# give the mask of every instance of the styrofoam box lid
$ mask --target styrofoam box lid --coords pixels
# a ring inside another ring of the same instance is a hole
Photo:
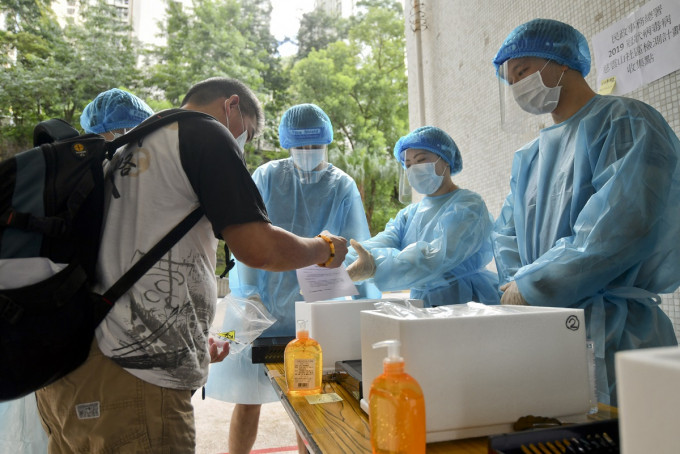
[[[583,310],[529,306],[516,306],[503,310],[503,306],[496,306],[499,310],[492,314],[446,318],[403,319],[374,311],[361,312],[361,337],[363,394],[368,397],[373,379],[382,372],[382,361],[386,354],[385,349],[372,349],[372,343],[389,339],[401,340],[401,355],[405,360],[406,372],[413,376],[423,388],[426,404],[428,441],[437,441],[429,433],[441,431],[452,440],[451,431],[509,423],[529,414],[554,417],[569,415],[586,414],[590,407],[587,351]],[[466,433],[485,434],[484,430]]]
[[[322,351],[323,368],[325,372],[334,370],[336,361],[357,360],[361,358],[360,312],[364,310],[374,310],[376,302],[383,302],[387,301],[404,304],[404,299],[388,298],[384,299],[336,300],[328,300],[311,302],[297,301],[295,305],[296,320],[304,319],[308,321],[309,335],[320,344]],[[423,307],[423,300],[408,299],[410,303],[417,307]]]
[[[625,351],[616,353],[615,358],[616,365],[619,424],[622,453],[652,452],[656,454],[675,454],[678,450],[677,444],[678,412],[680,408],[680,394],[677,389],[680,378],[680,346]]]

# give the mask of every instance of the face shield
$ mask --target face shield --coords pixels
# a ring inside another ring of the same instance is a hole
[[[519,58],[505,61],[498,69],[499,101],[500,105],[501,125],[503,130],[510,133],[523,134],[531,132],[536,132],[552,124],[553,120],[549,113],[540,113],[541,108],[548,103],[559,99],[559,88],[555,87],[551,88],[544,85],[540,70],[549,62],[539,58]],[[521,107],[519,103],[520,101],[534,113],[530,113]],[[536,109],[531,109],[533,104]]]
[[[418,194],[423,196],[432,194],[439,190],[442,186],[445,172],[449,165],[438,155],[426,150],[413,148],[405,150],[405,167],[400,166],[399,191],[399,199],[401,203],[409,203],[413,201],[413,190]]]
[[[303,184],[317,183],[328,166],[327,145],[306,145],[308,146],[290,148],[290,154],[297,174]]]
[[[410,184],[406,173],[406,169],[400,165],[399,168],[399,191],[398,196],[399,202],[405,205],[410,204],[413,200],[413,190]]]

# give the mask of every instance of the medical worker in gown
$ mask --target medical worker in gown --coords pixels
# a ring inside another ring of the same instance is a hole
[[[370,234],[361,198],[354,180],[344,172],[327,161],[327,146],[333,141],[333,129],[329,118],[323,110],[314,104],[300,104],[290,108],[282,116],[279,127],[280,146],[290,150],[290,157],[265,163],[254,171],[253,178],[262,195],[271,221],[275,225],[303,237],[313,237],[324,230],[346,238],[368,239]],[[260,404],[279,400],[264,371],[263,364],[251,364],[251,347],[236,355],[231,355],[221,363],[212,365],[206,391],[209,396],[236,404],[231,421],[229,443],[229,453],[250,452],[255,441],[259,418]],[[239,262],[229,276],[232,295],[260,300],[276,321],[262,336],[295,336],[295,301],[303,301],[295,272],[270,272],[249,268]],[[380,298],[380,292],[371,285],[358,286],[361,297]]]
[[[541,129],[538,137],[521,148],[514,155],[509,192],[494,228],[494,252],[502,290],[502,304],[522,304],[584,309],[588,336],[595,344],[598,401],[616,405],[616,381],[613,355],[618,351],[638,348],[678,345],[669,317],[659,307],[659,293],[673,292],[680,284],[680,141],[659,112],[643,102],[623,97],[597,95],[584,80],[590,69],[590,54],[585,37],[571,26],[554,20],[535,19],[514,29],[503,43],[493,61],[499,78],[503,109],[517,106],[534,115],[550,113],[555,124]],[[518,118],[504,110],[504,119]]]
[[[419,202],[410,204],[387,223],[383,232],[366,241],[354,237],[350,241],[352,245],[345,259],[350,277],[355,281],[371,280],[382,292],[409,289],[411,298],[423,300],[425,307],[456,304],[474,301],[489,304],[499,304],[498,277],[486,268],[493,258],[490,236],[494,222],[481,196],[475,192],[458,187],[450,177],[462,171],[462,159],[458,147],[447,133],[435,126],[424,126],[399,139],[394,149],[394,156],[404,168],[410,186],[425,197]]]

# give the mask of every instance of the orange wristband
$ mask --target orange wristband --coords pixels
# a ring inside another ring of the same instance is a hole
[[[322,264],[318,264],[318,266],[325,267],[327,267],[333,260],[335,256],[335,248],[333,243],[331,239],[325,235],[320,234],[316,236],[321,238],[328,243],[330,250],[330,256],[328,260],[324,263]]]

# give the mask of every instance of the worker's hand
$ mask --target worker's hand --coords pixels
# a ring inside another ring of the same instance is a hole
[[[348,251],[347,240],[343,237],[332,234],[325,230],[320,234],[329,238],[332,242],[334,247],[335,255],[333,259],[330,263],[326,265],[329,268],[336,268],[341,266],[343,262]]]
[[[358,255],[357,260],[348,266],[347,271],[352,281],[362,281],[370,278],[374,276],[376,269],[374,258],[361,244],[353,239],[351,239],[349,244],[354,248]]]
[[[229,352],[230,346],[228,341],[218,340],[214,339],[212,336],[208,338],[209,344],[210,362],[213,363],[220,362],[225,359]]]
[[[528,304],[521,294],[517,286],[515,281],[510,281],[512,282],[507,283],[500,287],[500,290],[504,292],[501,298],[501,304],[504,305],[528,305]]]

